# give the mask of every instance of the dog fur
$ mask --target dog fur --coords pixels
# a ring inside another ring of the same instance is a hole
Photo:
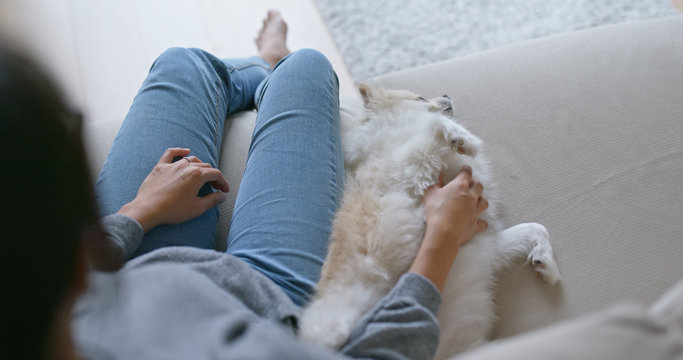
[[[346,174],[346,180],[343,199],[334,221],[329,250],[314,299],[305,310],[300,323],[300,334],[304,338],[332,349],[338,349],[345,343],[358,319],[391,289],[412,264],[423,236],[425,223],[422,202],[425,189],[435,183],[441,173],[445,183],[453,179],[464,164],[472,167],[474,176],[485,188],[483,195],[489,200],[489,208],[480,216],[489,223],[488,229],[463,245],[450,271],[448,281],[442,294],[442,306],[438,316],[441,329],[440,343],[436,358],[450,357],[484,342],[494,320],[492,290],[496,273],[517,258],[526,257],[543,279],[552,285],[560,279],[546,230],[542,225],[534,223],[521,224],[505,229],[496,215],[496,196],[487,163],[482,153],[483,142],[456,122],[453,115],[452,101],[447,96],[425,99],[408,91],[376,89],[361,84],[360,91],[364,100],[364,115],[357,118],[344,117],[342,121],[342,137]]]

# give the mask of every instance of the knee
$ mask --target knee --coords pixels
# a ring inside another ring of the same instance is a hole
[[[195,55],[192,49],[180,47],[171,47],[166,50],[158,56],[155,62],[163,62],[170,61],[174,62],[181,61],[185,61],[189,59]]]
[[[176,71],[196,66],[197,58],[198,55],[195,49],[176,47],[171,47],[158,56],[151,68],[164,67],[168,67]]]
[[[332,67],[329,61],[324,54],[317,50],[308,48],[303,48],[305,49],[300,49],[293,52],[288,56],[301,59],[324,66]]]
[[[288,61],[292,60],[292,62],[301,63],[307,70],[315,72],[319,72],[323,75],[332,75],[336,80],[336,75],[331,63],[325,56],[325,55],[318,51],[313,49],[300,49],[290,54]]]

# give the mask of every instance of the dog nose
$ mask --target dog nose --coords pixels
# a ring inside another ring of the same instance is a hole
[[[448,95],[444,94],[438,101],[440,105],[442,108],[442,112],[450,116],[453,114],[453,102],[451,98]]]
[[[446,94],[443,94],[439,100],[439,103],[443,106],[445,110],[447,110],[453,106],[453,102],[451,98]]]

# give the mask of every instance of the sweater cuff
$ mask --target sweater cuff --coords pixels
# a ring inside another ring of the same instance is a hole
[[[406,296],[411,297],[427,308],[435,317],[439,310],[441,303],[441,295],[438,289],[430,280],[423,276],[415,273],[408,272],[401,277],[392,291],[392,296]]]
[[[121,254],[124,261],[130,258],[140,245],[144,235],[144,231],[141,225],[133,219],[124,215],[118,214],[114,214],[103,217],[101,220],[101,225],[109,235],[110,240],[118,247],[122,250]]]

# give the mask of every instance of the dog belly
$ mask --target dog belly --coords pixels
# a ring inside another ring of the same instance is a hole
[[[463,352],[484,342],[494,320],[494,307],[491,287],[494,277],[493,269],[497,256],[495,252],[495,237],[479,235],[466,245],[462,247],[449,273],[448,280],[442,293],[442,306],[438,315],[441,333],[436,359],[443,359]]]

